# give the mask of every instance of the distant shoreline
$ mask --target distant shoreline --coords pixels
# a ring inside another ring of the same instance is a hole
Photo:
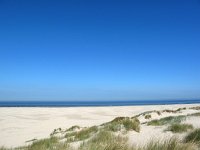
[[[184,104],[199,104],[200,102],[200,100],[136,100],[132,101],[0,101],[0,107],[96,107],[100,106],[98,107],[104,106],[102,107],[108,106],[106,107],[113,106],[132,106],[151,105],[165,105]]]

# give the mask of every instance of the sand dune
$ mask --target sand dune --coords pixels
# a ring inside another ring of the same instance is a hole
[[[0,146],[13,147],[25,145],[27,144],[26,141],[36,138],[36,139],[48,137],[52,131],[56,128],[68,128],[74,125],[78,125],[84,127],[95,125],[99,125],[106,122],[110,121],[116,117],[122,116],[126,116],[131,117],[138,114],[148,111],[156,110],[173,109],[178,109],[178,108],[199,106],[199,104],[181,104],[177,105],[167,105],[129,106],[103,107],[70,107],[54,108],[36,107],[32,108],[24,107],[13,107],[15,108],[7,107],[0,107]],[[143,125],[140,133],[132,132],[129,133],[129,137],[135,140],[131,140],[132,143],[140,143],[144,141],[144,139],[148,140],[151,136],[158,135],[158,133],[161,138],[167,135],[160,134],[162,129]],[[167,116],[176,115],[180,114],[164,113],[160,116],[153,113],[151,119],[160,118]],[[200,122],[195,119],[190,118],[190,120],[186,120],[186,122],[194,122],[195,126],[200,126]],[[186,114],[198,112],[195,110],[191,110],[187,109],[187,110],[182,111],[182,114]],[[146,120],[144,116],[138,117],[141,122],[145,122]],[[148,131],[149,136],[145,136]],[[168,132],[169,136],[172,134]]]

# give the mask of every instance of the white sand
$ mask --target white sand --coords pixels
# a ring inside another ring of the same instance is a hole
[[[175,109],[179,108],[186,107],[200,106],[200,104],[181,104],[177,105],[166,105],[132,106],[127,106],[105,107],[73,107],[53,108],[35,107],[31,108],[21,107],[0,107],[0,146],[13,147],[25,145],[25,141],[30,140],[34,138],[38,139],[48,137],[51,132],[56,128],[68,128],[73,125],[86,126],[99,125],[108,121],[110,121],[116,117],[123,116],[128,116],[130,117],[146,111],[155,110],[171,109]],[[133,142],[142,142],[146,136],[147,138],[146,133],[151,133],[153,135],[158,134],[160,129],[153,131],[153,127],[148,127],[142,126],[141,133],[135,133],[135,132],[128,134],[133,138]],[[175,114],[164,114],[161,116],[153,115],[153,119],[166,116],[173,115]],[[195,110],[187,110],[182,113],[186,114],[195,112]],[[200,120],[195,122],[195,126],[200,126]],[[144,118],[140,118],[140,121],[144,122],[145,120]],[[190,123],[193,120],[189,120]]]

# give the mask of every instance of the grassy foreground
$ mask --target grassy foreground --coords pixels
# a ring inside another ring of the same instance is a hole
[[[97,130],[96,126],[95,126],[88,129],[84,129],[82,132],[88,136],[88,133],[94,133],[91,137],[86,140],[82,141],[75,149],[71,144],[75,142],[65,140],[63,141],[62,142],[61,137],[52,136],[49,138],[39,140],[35,141],[30,145],[29,146],[21,147],[10,149],[2,147],[1,146],[0,150],[199,150],[200,148],[200,129],[198,129],[194,130],[187,135],[185,136],[184,140],[181,141],[173,137],[169,139],[157,141],[152,139],[150,142],[145,145],[141,147],[136,146],[132,146],[128,143],[128,139],[127,137],[123,135],[117,134],[115,132],[106,130],[105,128],[101,128],[96,131]],[[80,130],[77,134],[78,135],[80,134]]]
[[[114,135],[113,132],[107,131],[101,131],[88,141],[82,143],[76,150],[197,150],[200,149],[199,145],[193,142],[190,142],[190,140],[194,140],[199,142],[199,138],[193,138],[199,136],[199,134],[200,128],[199,130],[192,133],[187,136],[186,137],[185,142],[183,142],[175,138],[168,139],[164,141],[160,140],[161,141],[155,141],[153,140],[141,147],[131,146],[129,145],[126,137],[117,135]],[[30,146],[12,149],[0,148],[0,150],[75,150],[73,147],[70,147],[69,143],[65,142],[59,142],[58,138],[54,137],[50,137],[52,138],[44,139],[40,140],[36,142],[33,142]]]

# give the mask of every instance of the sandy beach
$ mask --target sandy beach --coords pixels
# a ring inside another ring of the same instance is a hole
[[[27,145],[26,141],[33,139],[39,139],[48,137],[53,130],[57,128],[61,128],[65,129],[70,127],[74,125],[78,125],[82,127],[87,127],[95,125],[99,125],[106,122],[110,121],[115,118],[120,116],[124,116],[131,117],[138,114],[148,111],[157,110],[157,111],[167,109],[174,110],[180,108],[187,107],[187,108],[191,107],[200,106],[200,104],[180,104],[176,105],[159,105],[137,106],[126,106],[104,107],[59,107],[55,108],[39,107],[0,107],[0,146],[13,147]],[[130,138],[132,143],[136,144],[140,144],[146,140],[148,140],[156,135],[163,138],[167,136],[172,136],[172,133],[161,134],[162,127],[158,128],[144,125],[141,128],[141,132],[139,133],[133,131],[128,134]],[[156,119],[168,116],[177,115],[181,115],[179,114],[164,113],[160,116],[152,114],[152,119]],[[190,120],[186,120],[186,122],[194,123],[195,127],[200,127],[200,121],[195,119],[190,118]],[[189,114],[194,113],[199,111],[193,110],[188,109],[183,111],[182,110],[182,114]],[[139,117],[140,123],[145,122],[144,117]],[[149,133],[147,137],[146,135],[147,131]]]

